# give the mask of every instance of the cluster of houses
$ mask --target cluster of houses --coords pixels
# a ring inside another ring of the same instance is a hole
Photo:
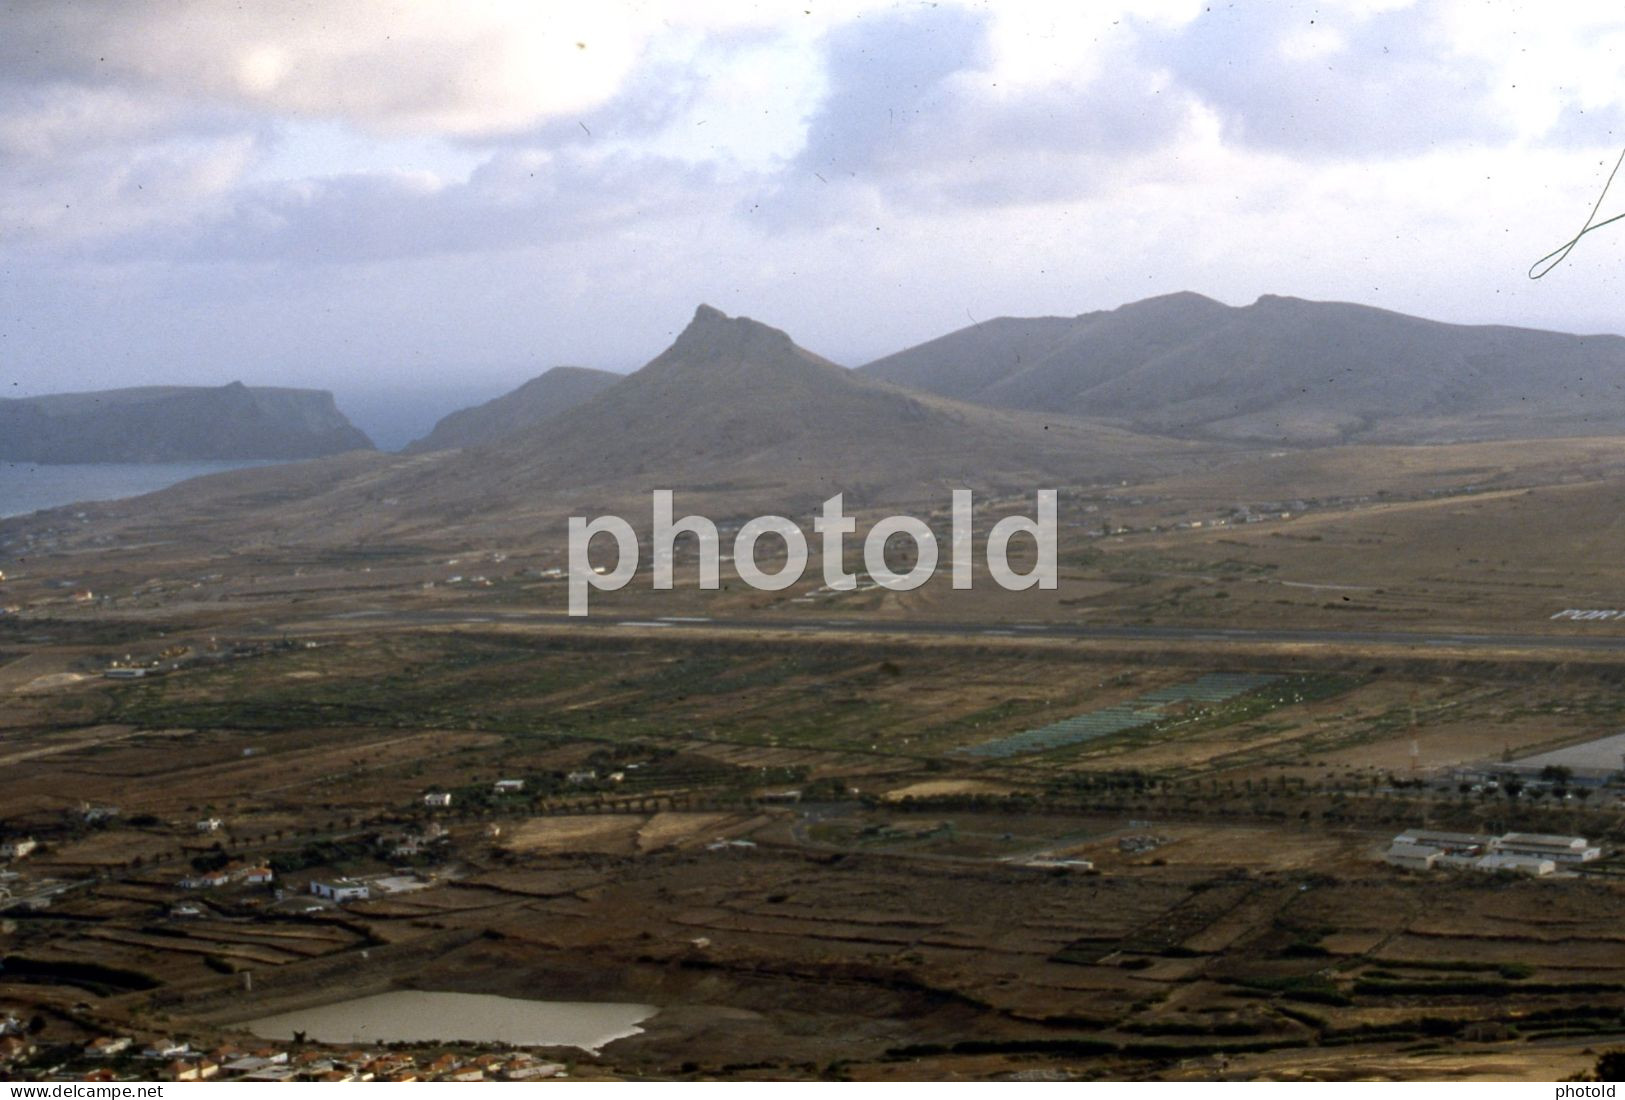
[[[22,1019],[22,1015],[18,1010],[0,1008],[0,1068],[34,1054],[35,1045]]]
[[[179,880],[177,884],[180,888],[190,890],[217,889],[236,884],[247,886],[272,884],[275,877],[273,870],[265,865],[246,864],[239,861],[233,861],[215,870],[194,872]]]
[[[1582,837],[1511,832],[1500,836],[1414,829],[1395,836],[1383,857],[1386,864],[1412,870],[1451,868],[1490,872],[1508,872],[1538,876],[1554,874],[1560,866],[1589,862],[1601,858],[1601,849]]]
[[[449,831],[438,822],[430,822],[420,830],[380,834],[373,842],[380,854],[392,859],[410,859],[421,855],[449,841]]]
[[[338,1052],[312,1048],[292,1052],[272,1047],[245,1049],[230,1044],[206,1051],[192,1049],[188,1043],[159,1038],[133,1053],[142,1060],[162,1063],[161,1070],[134,1075],[143,1079],[155,1076],[177,1081],[229,1080],[251,1082],[304,1082],[523,1081],[565,1076],[566,1067],[523,1051],[506,1051],[477,1054],[416,1055],[402,1051],[377,1052],[361,1050]],[[128,1036],[102,1036],[85,1045],[84,1054],[91,1061],[107,1061],[131,1054],[136,1041]],[[131,1076],[110,1065],[93,1067],[75,1079],[91,1081],[115,1081]]]

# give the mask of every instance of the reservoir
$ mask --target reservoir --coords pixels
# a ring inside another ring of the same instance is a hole
[[[294,1031],[303,1031],[309,1040],[327,1043],[357,1043],[464,1041],[510,1044],[516,1046],[571,1046],[593,1052],[612,1041],[642,1032],[638,1025],[656,1013],[655,1005],[531,1000],[480,994],[401,990],[260,1018],[242,1025],[255,1034],[265,1039],[292,1040]]]

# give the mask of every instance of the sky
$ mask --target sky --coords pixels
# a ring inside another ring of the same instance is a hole
[[[802,346],[852,366],[995,315],[1072,315],[1185,289],[1241,306],[1266,293],[1360,302],[1448,321],[1625,333],[1625,222],[1587,237],[1554,273],[1532,282],[1530,264],[1578,232],[1625,143],[1625,21],[1598,5],[1442,0],[1432,3],[1009,2],[551,3],[534,0],[282,0],[277,4],[17,0],[0,7],[0,396],[164,383],[292,385],[332,389],[362,427],[396,446],[452,408],[484,400],[560,363],[630,371],[660,352],[703,302],[786,329]],[[1625,179],[1600,214],[1625,212]]]

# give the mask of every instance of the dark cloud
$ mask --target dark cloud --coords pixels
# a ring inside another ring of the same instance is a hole
[[[987,18],[955,7],[932,7],[910,12],[858,19],[833,31],[826,42],[828,92],[816,115],[808,121],[806,144],[796,163],[800,169],[843,175],[891,169],[910,163],[924,146],[951,135],[962,107],[960,95],[948,81],[956,74],[987,63]]]
[[[1403,155],[1466,140],[1505,138],[1511,130],[1497,114],[1491,94],[1495,71],[1486,60],[1454,54],[1425,6],[1364,16],[1304,4],[1231,3],[1210,5],[1193,21],[1174,31],[1142,30],[1140,50],[1144,63],[1164,69],[1217,113],[1229,144],[1303,155]],[[1324,53],[1283,50],[1293,35],[1329,34],[1341,37],[1341,45]]]

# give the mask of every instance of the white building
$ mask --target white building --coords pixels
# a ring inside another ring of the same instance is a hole
[[[1390,865],[1417,870],[1448,868],[1486,872],[1509,872],[1538,876],[1551,875],[1561,864],[1585,862],[1601,858],[1601,849],[1581,837],[1540,834],[1509,833],[1498,837],[1414,829],[1396,835],[1382,859]]]
[[[221,888],[230,884],[231,878],[229,873],[222,869],[188,875],[177,882],[177,886],[183,889],[192,890]]]
[[[525,783],[524,779],[501,779],[495,782],[493,789],[496,794],[513,793],[524,791]]]
[[[161,1038],[153,1041],[141,1051],[141,1056],[148,1059],[163,1058],[175,1058],[189,1053],[190,1049],[189,1044],[172,1040],[167,1038]]]
[[[1496,838],[1488,835],[1419,829],[1410,829],[1394,837],[1393,844],[1398,845],[1409,845],[1433,848],[1450,855],[1481,854],[1492,850]]]
[[[452,804],[452,796],[450,792],[431,792],[423,795],[423,802],[425,806],[433,808],[449,808]]]
[[[310,884],[310,893],[339,903],[356,900],[365,900],[370,897],[370,887],[364,883],[345,878],[329,880],[313,880]]]
[[[1492,850],[1496,852],[1539,859],[1547,859],[1562,863],[1589,862],[1600,858],[1602,853],[1600,847],[1590,845],[1586,838],[1543,834],[1508,833],[1498,839]]]
[[[1476,860],[1473,865],[1474,869],[1485,872],[1511,872],[1538,877],[1555,873],[1556,863],[1553,859],[1502,853],[1491,853]]]
[[[1414,870],[1432,870],[1444,854],[1439,848],[1413,843],[1407,843],[1399,836],[1383,855],[1384,862],[1393,866]]]
[[[223,821],[216,817],[209,817],[198,821],[195,826],[198,833],[211,833],[216,832],[222,829],[224,825]]]
[[[0,858],[11,859],[23,859],[38,848],[38,843],[34,838],[17,838],[0,843]]]

